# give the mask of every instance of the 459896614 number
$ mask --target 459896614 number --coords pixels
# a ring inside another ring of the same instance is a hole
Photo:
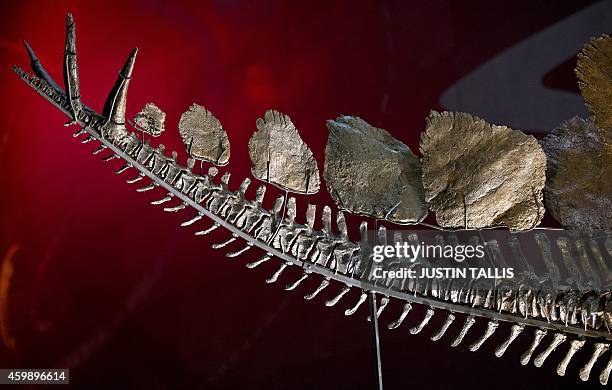
[[[0,369],[0,384],[67,384],[69,383],[69,369]]]

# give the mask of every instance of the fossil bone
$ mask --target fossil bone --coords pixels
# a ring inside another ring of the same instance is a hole
[[[131,78],[138,49],[136,48],[132,50],[120,72],[119,76],[106,101],[102,115],[105,119],[105,123],[103,127],[103,134],[114,142],[122,142],[128,135],[125,124],[126,102],[129,83]]]
[[[514,230],[526,230],[538,225],[544,214],[541,191],[545,181],[546,158],[535,138],[504,126],[491,125],[479,118],[465,113],[433,112],[428,116],[426,132],[422,134],[420,147],[423,158],[423,184],[430,207],[436,214],[436,220],[442,227],[467,227],[478,228],[503,224]]]
[[[519,335],[524,329],[524,325],[520,324],[515,324],[511,326],[509,337],[506,340],[506,341],[496,348],[495,353],[495,357],[501,357],[505,353],[507,349],[510,345]]]
[[[432,336],[431,335],[431,340],[433,341],[437,341],[441,339],[455,319],[455,316],[451,313],[449,313],[440,329]]]
[[[226,165],[230,157],[230,144],[227,135],[218,119],[209,111],[204,107],[194,103],[183,113],[179,122],[179,131],[189,154],[196,159],[211,162],[217,165]]]
[[[473,325],[475,323],[475,319],[474,317],[470,315],[470,316],[466,317],[466,319],[463,326],[458,335],[453,342],[452,341],[451,347],[457,347],[462,341],[469,330]]]
[[[589,43],[585,44],[582,50],[578,55],[576,73],[579,79],[579,85],[581,92],[587,103],[587,106],[594,116],[596,124],[600,132],[606,143],[612,143],[612,109],[609,103],[612,98],[612,38],[606,35],[595,38],[592,38]]]
[[[365,215],[398,223],[413,223],[422,221],[428,213],[424,200],[424,194],[421,182],[421,170],[419,160],[406,145],[391,136],[386,130],[373,127],[359,117],[342,116],[334,120],[327,121],[329,136],[325,153],[325,165],[324,174],[328,190],[338,207],[356,214]]]
[[[531,357],[538,346],[547,333],[547,330],[543,329],[536,328],[534,331],[534,337],[532,342],[529,348],[521,355],[520,362],[522,365],[526,365],[530,362]]]
[[[409,330],[410,334],[417,334],[421,332],[423,328],[427,325],[434,314],[435,313],[434,309],[430,307],[431,308],[428,308],[422,321],[417,325]]]
[[[473,352],[478,350],[484,343],[495,331],[499,325],[500,324],[496,321],[490,321],[487,323],[487,327],[484,334],[476,341],[469,347],[469,350]]]
[[[548,159],[547,168],[547,178],[545,190],[547,208],[557,221],[567,228],[585,232],[612,229],[612,148],[606,148],[604,141],[594,125],[592,121],[575,117],[560,125],[545,137],[541,142]]]
[[[258,118],[256,122],[257,130],[249,140],[249,153],[252,164],[252,173],[257,178],[293,192],[311,194],[318,192],[320,185],[319,173],[316,161],[311,151],[300,137],[296,128],[288,116],[274,110],[267,110],[263,118]]]
[[[541,367],[546,359],[556,348],[566,340],[567,336],[562,333],[556,333],[553,338],[553,340],[549,346],[537,356],[534,360],[534,365],[537,367]]]
[[[142,110],[134,116],[134,121],[140,130],[155,137],[159,136],[165,129],[164,125],[166,114],[158,107],[153,103],[146,103]]]
[[[583,368],[580,369],[579,373],[579,377],[582,381],[586,381],[589,379],[590,373],[594,365],[597,361],[601,355],[609,349],[609,344],[605,343],[598,342],[594,344],[594,349],[593,353],[588,361]]]

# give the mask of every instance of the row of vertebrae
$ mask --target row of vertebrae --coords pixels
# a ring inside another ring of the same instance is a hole
[[[584,240],[574,242],[581,260],[585,279],[573,265],[569,239],[558,239],[557,243],[568,271],[577,285],[561,288],[559,273],[551,256],[550,243],[544,234],[535,236],[548,272],[540,279],[524,258],[518,241],[511,240],[508,244],[516,258],[524,264],[524,271],[519,282],[493,286],[476,283],[466,285],[452,280],[441,280],[435,286],[424,281],[397,284],[397,280],[381,282],[373,279],[372,245],[386,244],[387,236],[384,226],[378,230],[378,240],[372,244],[367,238],[367,222],[360,225],[361,239],[357,244],[349,239],[343,212],[336,215],[337,233],[333,229],[331,208],[325,206],[321,215],[322,229],[315,229],[316,206],[308,205],[304,224],[298,223],[295,198],[289,198],[282,214],[285,198],[279,197],[270,211],[263,206],[265,186],[258,187],[254,201],[245,196],[250,179],[245,179],[236,191],[229,190],[229,173],[224,173],[218,183],[214,179],[218,174],[217,168],[211,167],[205,175],[193,173],[195,159],[189,159],[186,167],[179,165],[176,151],[169,157],[165,155],[163,144],[155,148],[126,129],[125,113],[127,88],[132,72],[136,51],[130,55],[108,99],[103,114],[99,115],[81,103],[79,98],[74,39],[74,24],[69,16],[67,28],[66,71],[66,93],[51,79],[29,47],[35,78],[14,67],[21,77],[83,127],[74,135],[88,134],[81,142],[101,141],[100,147],[93,151],[95,155],[109,147],[113,152],[103,160],[124,159],[126,164],[115,171],[119,174],[135,167],[141,172],[127,183],[136,183],[147,178],[152,182],[136,190],[143,193],[162,186],[168,194],[152,204],[167,206],[164,211],[175,212],[189,207],[197,210],[197,215],[184,222],[182,226],[192,225],[205,216],[214,217],[213,225],[195,235],[206,235],[223,225],[233,235],[225,241],[213,244],[214,249],[224,248],[241,237],[247,243],[226,253],[228,257],[237,257],[257,245],[266,252],[263,257],[246,265],[252,269],[276,255],[282,259],[280,267],[266,282],[276,282],[289,265],[299,265],[303,274],[285,286],[286,290],[292,290],[313,273],[324,275],[319,287],[305,295],[304,299],[312,299],[329,286],[333,278],[343,284],[341,290],[325,302],[327,306],[335,306],[355,285],[361,290],[357,302],[344,311],[346,315],[353,315],[367,299],[367,291],[381,295],[377,317],[382,314],[392,298],[406,299],[399,318],[388,325],[390,329],[398,328],[407,316],[414,302],[427,302],[428,308],[422,321],[409,330],[413,334],[420,333],[428,324],[437,309],[450,311],[443,326],[431,339],[439,340],[451,325],[457,313],[469,313],[453,345],[459,345],[474,323],[477,316],[490,318],[486,331],[469,349],[476,350],[495,332],[500,321],[498,313],[509,313],[511,317],[501,317],[501,321],[512,322],[510,339],[495,352],[499,357],[524,328],[529,319],[541,319],[542,327],[536,327],[534,342],[521,361],[526,364],[546,333],[548,324],[556,324],[553,329],[563,329],[553,339],[552,344],[535,359],[535,365],[541,365],[546,357],[571,334],[579,334],[573,324],[594,330],[610,326],[610,293],[600,294],[601,289],[609,291],[609,271],[598,280],[593,272],[586,271],[591,265]],[[598,333],[606,342],[595,342],[595,352],[579,376],[585,381],[596,361],[608,348],[609,333]],[[271,111],[257,128],[263,130],[267,122],[279,123],[288,128],[287,118]],[[558,371],[562,375],[573,354],[586,342],[580,339],[572,341],[570,351]],[[491,258],[503,265],[503,255],[495,241],[488,241],[487,246]],[[591,240],[586,242],[597,266],[603,264],[600,247]],[[311,189],[312,172],[304,176],[305,194]],[[282,183],[272,181],[268,170],[258,178],[286,188]],[[600,377],[602,383],[607,382],[611,363],[607,364]],[[428,265],[426,259],[420,259],[411,266],[421,267]],[[418,244],[419,238],[415,233],[407,238]],[[612,243],[606,241],[606,252],[611,255]],[[405,238],[396,234],[392,242],[399,242]],[[180,202],[176,205],[164,205],[175,198]],[[280,120],[268,121],[269,115]]]

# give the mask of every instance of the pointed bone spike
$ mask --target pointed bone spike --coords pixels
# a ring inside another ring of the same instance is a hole
[[[203,214],[199,214],[194,217],[182,223],[181,224],[180,226],[184,227],[189,226],[203,218]]]
[[[213,244],[212,247],[214,249],[219,249],[224,247],[228,245],[236,240],[236,237],[231,237],[226,240],[220,243]]]
[[[446,318],[445,321],[441,327],[431,338],[432,341],[437,341],[441,339],[455,319],[455,315],[451,313],[449,313]]]
[[[388,324],[387,328],[390,330],[398,328],[405,319],[412,308],[412,306],[410,302],[406,302],[408,303],[405,303],[401,313],[397,320],[389,324]]]
[[[115,174],[120,174],[122,173],[128,169],[132,167],[133,166],[129,163],[126,164],[120,168],[116,170],[115,169]]]
[[[499,325],[500,324],[496,321],[489,321],[487,325],[487,327],[484,334],[475,342],[471,345],[470,344],[469,350],[473,352],[477,351],[491,335],[495,332]]]
[[[497,357],[501,357],[505,353],[507,349],[510,345],[518,336],[524,329],[524,325],[518,324],[514,324],[511,328],[509,337],[508,338],[505,342],[496,348],[495,352],[495,356]]]
[[[172,200],[173,196],[172,194],[168,194],[168,195],[161,199],[155,201],[149,202],[153,205],[159,205],[167,202],[171,200]]]
[[[348,316],[353,315],[363,303],[367,298],[367,294],[366,292],[362,292],[357,302],[353,307],[346,310],[345,311],[345,315]]]
[[[379,318],[382,313],[387,306],[389,302],[390,301],[388,297],[382,297],[376,314],[376,318]]]
[[[176,212],[181,210],[187,207],[185,203],[182,203],[174,207],[167,207],[163,209],[166,212]]]
[[[66,95],[69,101],[72,111],[72,116],[76,121],[82,109],[82,104],[80,98],[80,93],[76,47],[76,40],[75,25],[71,14],[69,13],[67,17],[66,28],[66,38],[64,56],[64,65],[63,69],[64,82],[66,90]]]
[[[256,267],[272,258],[272,254],[268,253],[266,253],[258,260],[257,261],[246,264],[246,267],[250,269],[256,268]]]
[[[385,296],[381,298],[380,305],[379,304],[377,310],[376,314],[376,318],[379,318],[382,313],[387,306],[390,300],[389,299],[387,296]],[[370,314],[367,318],[367,321],[371,321],[371,316]]]
[[[282,263],[279,268],[270,278],[266,279],[266,283],[271,284],[269,283],[273,283],[277,281],[281,274],[290,264],[291,263],[284,262],[286,263]]]
[[[469,330],[473,325],[475,323],[475,319],[474,317],[470,315],[470,316],[466,317],[466,319],[463,326],[458,335],[451,345],[451,347],[457,347],[462,341],[465,336]]]
[[[594,344],[594,350],[592,355],[588,362],[585,365],[579,372],[579,377],[582,381],[586,381],[589,379],[590,373],[594,365],[597,361],[601,355],[609,349],[609,344],[605,343],[598,342]]]
[[[301,282],[305,280],[308,276],[308,274],[307,273],[303,273],[300,277],[299,279],[298,279],[294,282],[286,285],[285,288],[286,291],[290,291],[296,289],[294,288],[298,287]]]
[[[527,365],[529,362],[535,350],[541,342],[547,333],[547,330],[537,328],[534,332],[534,338],[529,348],[523,354],[520,359],[520,363],[523,365]]]
[[[434,314],[435,313],[434,309],[430,307],[426,312],[424,317],[420,324],[414,327],[409,330],[410,334],[417,334],[421,332],[423,328],[427,325]]]
[[[337,296],[327,301],[326,301],[325,305],[328,307],[331,307],[337,304],[342,298],[350,289],[349,285],[342,288],[342,289]]]
[[[600,383],[602,385],[607,385],[610,373],[612,370],[612,353],[606,366],[602,371],[599,377]]]
[[[310,300],[317,296],[321,291],[327,287],[330,283],[329,279],[324,279],[318,287],[312,292],[305,295],[304,294],[304,299],[306,300]]]
[[[131,184],[135,183],[143,179],[143,176],[141,175],[139,175],[131,179],[126,180],[126,183]]]
[[[562,333],[557,333],[553,336],[553,340],[549,346],[537,356],[534,360],[534,365],[537,367],[541,367],[549,355],[561,344],[566,340],[567,336]]]
[[[108,148],[103,144],[101,144],[97,149],[92,152],[93,155],[95,155],[99,153],[105,149]]]
[[[120,72],[117,80],[106,101],[102,115],[106,119],[105,130],[108,136],[113,140],[121,139],[126,136],[127,132],[125,125],[126,101],[128,88],[134,66],[135,60],[138,50],[137,48],[132,50]]]
[[[28,43],[24,40],[23,42],[25,46],[31,61],[30,65],[35,75],[41,79],[47,82],[51,87],[57,91],[62,91],[61,87],[54,81],[45,69],[41,63],[33,50]]]
[[[242,254],[253,247],[253,244],[251,243],[246,243],[248,244],[244,247],[236,251],[227,253],[226,256],[226,257],[230,258],[234,258]]]
[[[152,183],[148,185],[147,186],[136,189],[137,192],[144,192],[149,191],[155,188],[155,185]]]
[[[206,235],[217,229],[220,225],[218,223],[214,223],[212,226],[207,229],[200,231],[194,233],[194,235],[200,236],[202,235]]]
[[[567,368],[571,360],[576,353],[583,347],[585,343],[584,338],[579,340],[572,340],[570,343],[570,347],[566,355],[563,359],[559,364],[556,371],[559,376],[564,376]]]

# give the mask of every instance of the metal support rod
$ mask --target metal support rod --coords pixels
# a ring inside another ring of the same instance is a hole
[[[373,341],[374,345],[376,362],[377,388],[379,390],[383,390],[382,372],[381,361],[381,355],[379,335],[379,330],[377,316],[377,308],[375,294],[374,292],[370,292],[370,301],[373,336]]]

